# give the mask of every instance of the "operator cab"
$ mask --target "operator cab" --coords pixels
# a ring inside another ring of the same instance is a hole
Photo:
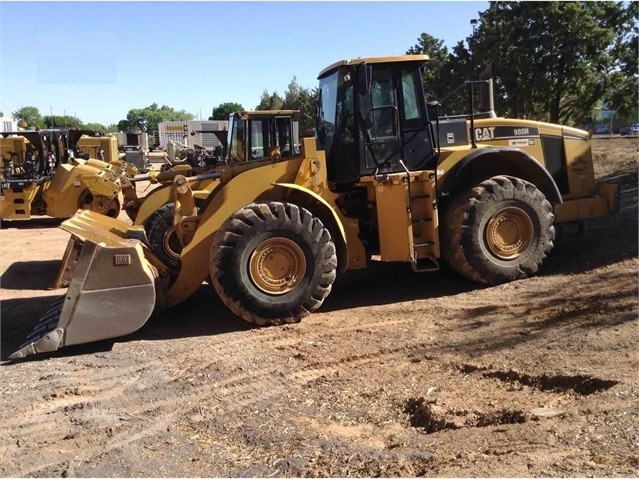
[[[227,154],[227,163],[232,164],[237,164],[255,160],[284,158],[299,154],[298,125],[293,116],[300,112],[296,110],[266,110],[262,111],[247,111],[230,114],[229,123]]]
[[[399,57],[380,57],[337,62],[323,70],[319,76],[319,95],[316,122],[316,137],[318,149],[326,150],[328,180],[335,184],[353,184],[363,176],[378,175],[406,171],[400,160],[411,171],[432,168],[436,165],[437,157],[435,138],[424,96],[421,68],[428,59],[426,55],[408,55]]]

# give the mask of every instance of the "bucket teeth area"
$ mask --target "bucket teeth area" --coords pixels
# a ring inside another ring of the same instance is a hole
[[[20,346],[18,350],[10,355],[8,359],[20,359],[32,354],[57,350],[62,340],[64,330],[57,327],[62,310],[66,300],[66,295],[62,295],[54,300],[45,314],[38,322],[32,331],[27,337],[24,343]]]

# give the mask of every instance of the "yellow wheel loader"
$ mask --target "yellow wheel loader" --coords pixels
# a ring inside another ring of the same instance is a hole
[[[315,138],[304,138],[298,150],[294,144],[288,120],[262,129],[255,122],[249,131],[238,116],[229,123],[226,165],[218,167],[204,197],[195,196],[185,176],[177,175],[171,188],[173,215],[171,240],[176,247],[172,264],[160,256],[142,225],[131,225],[84,210],[60,226],[71,234],[72,255],[65,254],[64,263],[74,265],[71,285],[12,359],[65,346],[126,335],[140,328],[153,313],[176,306],[190,297],[207,279],[224,304],[242,319],[260,325],[294,323],[319,308],[331,290],[337,273],[367,267],[372,260],[409,263],[417,271],[436,271],[443,259],[462,275],[480,283],[497,284],[535,275],[553,246],[556,225],[610,214],[616,208],[617,192],[615,185],[595,185],[589,136],[587,131],[534,121],[498,118],[492,106],[491,76],[469,83],[470,98],[476,85],[483,91],[480,111],[457,117],[442,116],[437,102],[425,103],[421,73],[428,63],[424,55],[356,59],[334,63],[320,72]],[[259,151],[252,153],[259,137]]]
[[[85,130],[24,130],[15,132],[3,132],[0,141],[0,151],[2,160],[0,184],[0,220],[28,220],[34,215],[45,215],[57,218],[69,218],[79,209],[88,209],[112,217],[118,217],[123,200],[119,180],[121,176],[132,177],[138,172],[135,168],[118,159],[117,140],[113,137],[99,136],[96,132]]]
[[[200,147],[192,148],[177,142],[169,142],[167,161],[160,171],[133,177],[123,177],[120,182],[123,195],[124,209],[134,225],[143,226],[152,252],[158,256],[169,269],[175,271],[183,245],[176,233],[175,226],[185,214],[192,215],[205,201],[216,186],[223,171],[218,167],[226,165],[228,161],[219,153],[214,156],[205,156]],[[275,129],[285,130],[293,135],[290,141],[293,148],[299,149],[299,143],[297,122],[294,118],[298,110],[263,110],[236,112],[230,115],[230,121],[241,125],[241,131],[252,131],[251,143],[245,141],[245,148],[251,147],[241,154],[254,159],[277,159],[281,156],[280,147],[264,149],[264,135],[274,135]],[[180,213],[187,210],[187,206],[182,206],[176,210],[174,203],[178,197],[176,180],[179,176],[179,181],[187,182],[189,193],[193,203],[187,213]],[[153,190],[142,198],[138,197],[135,184],[141,181],[149,181],[151,185],[156,185]],[[54,287],[68,287],[68,268],[59,274]],[[227,142],[226,131],[215,131],[216,135],[221,144],[221,151],[225,149]],[[273,142],[270,136],[266,136],[267,146]],[[238,166],[234,171],[239,172],[242,168]],[[284,155],[292,153],[284,149]],[[253,167],[247,163],[243,168]]]

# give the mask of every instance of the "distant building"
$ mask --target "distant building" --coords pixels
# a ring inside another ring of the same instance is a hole
[[[0,132],[4,132],[17,131],[18,129],[18,120],[14,118],[10,117],[0,117]]]

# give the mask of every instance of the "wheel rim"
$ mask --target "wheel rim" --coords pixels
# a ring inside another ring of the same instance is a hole
[[[274,237],[261,242],[251,255],[249,262],[249,270],[251,278],[256,287],[267,294],[278,295],[287,293],[294,289],[304,277],[306,269],[306,258],[300,246],[292,240],[281,237]]]
[[[511,260],[517,258],[529,248],[532,242],[534,234],[533,224],[529,215],[521,209],[516,207],[508,207],[498,211],[489,221],[486,230],[486,242],[488,247],[492,254],[501,259],[506,260]]]

